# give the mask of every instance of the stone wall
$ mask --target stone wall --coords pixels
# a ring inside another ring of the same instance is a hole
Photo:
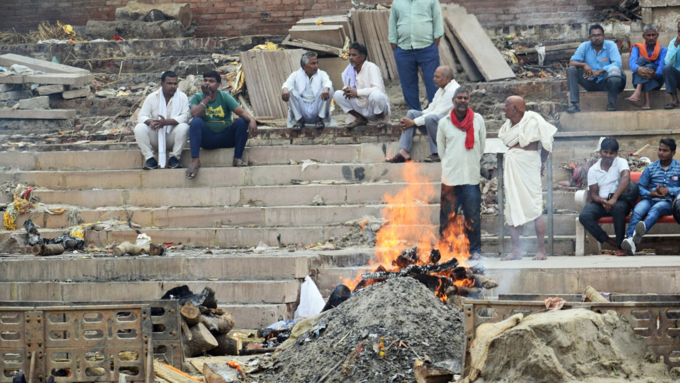
[[[198,24],[197,37],[211,37],[253,35],[284,35],[288,28],[301,18],[314,17],[342,13],[349,10],[351,0],[183,0],[191,4],[195,20]],[[598,11],[619,3],[619,0],[460,0],[455,2],[468,8],[468,12],[475,13],[485,27],[492,28],[515,26],[586,23],[592,21]],[[129,0],[4,0],[2,7],[3,22],[0,26],[1,30],[14,29],[24,32],[35,28],[40,21],[47,20],[54,22],[58,20],[75,25],[85,25],[88,19],[113,20],[115,9],[124,5]],[[174,0],[143,0],[149,3],[171,2]],[[373,0],[364,0],[365,3],[378,3],[387,1]],[[453,3],[449,0],[440,0],[444,3]]]

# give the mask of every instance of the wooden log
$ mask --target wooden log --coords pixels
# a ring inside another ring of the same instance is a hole
[[[200,323],[204,324],[209,331],[214,334],[224,334],[229,332],[234,326],[234,321],[233,317],[230,313],[226,312],[224,314],[219,316],[200,315]]]
[[[485,289],[491,289],[495,288],[499,286],[498,282],[492,279],[482,275],[478,275],[474,274],[473,277],[475,281],[475,287],[481,287]]]
[[[190,377],[166,364],[160,362],[154,359],[153,366],[154,374],[158,377],[162,378],[171,383],[196,383],[198,380]]]
[[[218,342],[206,327],[201,323],[199,323],[191,328],[191,340],[188,340],[188,336],[184,338],[184,351],[185,357],[191,357],[205,353],[218,346]]]
[[[236,369],[231,367],[226,364],[222,363],[205,363],[203,366],[203,373],[206,383],[222,383],[241,382],[241,373]]]
[[[62,244],[49,244],[47,245],[35,245],[31,247],[31,254],[38,256],[45,256],[58,255],[63,254],[65,250]]]
[[[127,6],[116,9],[115,14],[115,20],[127,20],[134,21],[139,20],[148,14],[152,10],[159,10],[168,18],[180,20],[185,30],[190,27],[192,18],[192,12],[190,4],[186,3],[168,3],[148,4],[135,1],[130,1],[125,5]]]
[[[164,252],[164,248],[161,246],[152,244],[148,244],[143,246],[138,246],[127,241],[125,241],[115,248],[113,250],[114,255],[118,256],[129,255],[139,255],[143,254],[156,255],[162,255]]]
[[[584,293],[585,293],[586,297],[586,302],[604,303],[608,303],[609,301],[603,297],[602,297],[600,293],[591,286],[587,286]]]
[[[191,332],[188,325],[187,326],[186,320],[182,319],[181,320],[181,324],[182,332],[187,340],[191,342],[192,338]]]
[[[431,364],[426,364],[420,360],[416,360],[414,367],[414,376],[417,383],[447,383],[453,380],[453,373],[446,369],[435,366]]]
[[[236,337],[225,334],[219,334],[214,336],[218,343],[218,346],[210,351],[210,355],[221,356],[232,355],[234,356],[239,354],[242,348],[242,343],[240,339]]]
[[[180,313],[182,317],[186,322],[189,327],[196,325],[200,321],[201,313],[198,307],[191,301],[187,301],[180,309]]]

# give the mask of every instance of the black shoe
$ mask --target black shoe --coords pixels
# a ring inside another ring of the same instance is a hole
[[[570,105],[566,110],[567,113],[574,113],[581,112],[580,108],[579,107],[575,105]]]
[[[158,164],[157,160],[153,157],[148,159],[147,159],[143,167],[143,170],[147,170],[156,169],[159,167]]]
[[[613,104],[608,104],[606,108],[607,111],[615,111],[617,110],[615,105]]]
[[[170,158],[169,156],[168,165],[167,163],[168,168],[180,168],[181,166],[180,162],[176,157],[172,156]]]

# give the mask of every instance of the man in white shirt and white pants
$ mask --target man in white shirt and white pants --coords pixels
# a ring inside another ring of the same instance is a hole
[[[437,136],[437,145],[442,163],[442,177],[440,211],[440,245],[454,245],[459,242],[458,237],[463,229],[469,242],[469,249],[456,249],[463,253],[470,251],[470,259],[481,259],[481,192],[479,186],[481,167],[480,163],[485,150],[486,130],[483,117],[469,108],[470,97],[467,89],[459,86],[453,94],[453,110],[439,121]],[[456,215],[461,206],[465,217],[464,225]]]
[[[179,168],[181,154],[187,141],[189,130],[188,122],[190,115],[188,99],[184,93],[178,90],[178,77],[173,71],[165,71],[161,77],[161,88],[148,96],[145,100],[140,111],[137,124],[134,130],[136,140],[146,161],[143,167],[144,171],[160,167]],[[154,156],[154,149],[159,151],[158,162]],[[166,149],[171,149],[170,157],[166,158]]]
[[[631,182],[630,177],[630,170],[627,160],[618,157],[619,144],[615,139],[607,138],[601,142],[600,149],[601,159],[590,168],[587,177],[591,202],[586,206],[579,216],[579,221],[595,240],[601,243],[606,243],[616,249],[615,255],[622,256],[626,254],[622,249],[621,245],[625,237],[626,219],[632,208],[630,203],[621,198]],[[596,221],[603,217],[612,217],[616,236],[616,240],[611,239]]]
[[[385,159],[389,162],[394,163],[409,161],[411,159],[410,152],[412,148],[416,128],[428,136],[431,155],[426,158],[423,162],[440,162],[440,157],[437,148],[437,129],[439,121],[452,111],[453,105],[452,101],[454,92],[460,85],[453,78],[453,70],[448,66],[439,66],[434,73],[434,82],[438,89],[432,101],[426,109],[422,111],[412,109],[407,112],[406,117],[400,120],[400,125],[403,131],[400,138],[399,145],[399,152],[395,156]]]
[[[291,74],[282,87],[282,100],[288,104],[289,110],[287,122],[287,126],[296,130],[301,129],[306,124],[313,124],[315,128],[321,129],[327,126],[337,126],[330,113],[331,95],[333,91],[332,83],[327,73],[318,68],[318,54],[313,51],[306,51],[300,59],[301,68]]]

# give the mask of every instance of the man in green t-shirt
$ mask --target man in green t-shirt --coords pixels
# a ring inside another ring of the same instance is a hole
[[[201,166],[199,156],[200,149],[235,148],[232,166],[248,166],[242,159],[243,152],[250,133],[253,137],[257,132],[257,127],[255,119],[239,105],[237,101],[228,93],[218,90],[221,84],[220,74],[215,71],[209,71],[203,74],[204,80],[200,92],[194,95],[190,101],[190,110],[192,118],[189,134],[192,162],[186,173],[187,178],[193,179]],[[237,120],[232,122],[232,112],[239,116]]]

